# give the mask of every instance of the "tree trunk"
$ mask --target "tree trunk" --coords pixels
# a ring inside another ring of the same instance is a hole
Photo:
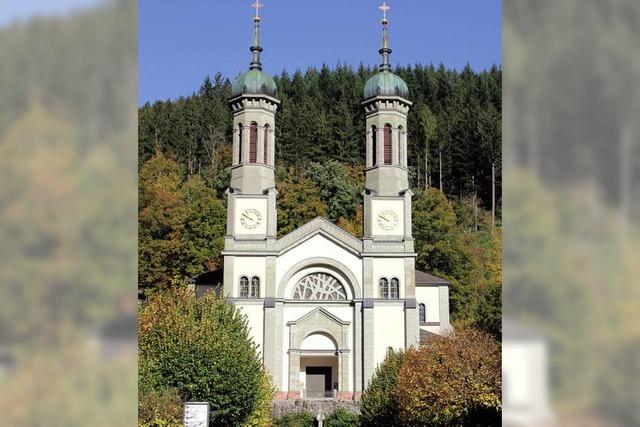
[[[492,162],[491,168],[492,167],[491,173],[492,179],[492,199],[491,218],[491,226],[493,231],[495,228],[495,162]]]
[[[429,190],[429,165],[428,161],[429,147],[429,143],[427,138],[425,141],[425,147],[426,145],[425,152],[425,190]]]
[[[477,190],[475,184],[475,176],[472,176],[472,183],[474,192],[473,195],[474,212],[475,224],[475,231],[479,230],[478,229],[478,213],[477,194]]]
[[[439,150],[439,182],[440,190],[442,193],[443,189],[443,185],[442,168],[442,157],[441,150]]]

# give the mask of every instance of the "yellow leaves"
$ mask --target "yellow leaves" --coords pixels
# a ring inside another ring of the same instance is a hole
[[[400,418],[405,425],[431,425],[485,422],[490,419],[499,420],[501,392],[501,357],[499,344],[489,336],[474,329],[460,328],[457,332],[446,337],[431,337],[420,348],[407,351],[397,379],[395,394],[399,406]]]

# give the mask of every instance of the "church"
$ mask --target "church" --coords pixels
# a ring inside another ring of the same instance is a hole
[[[363,89],[362,111],[366,119],[366,149],[363,238],[357,238],[323,218],[318,217],[281,238],[277,237],[277,193],[274,173],[277,117],[280,104],[274,79],[262,70],[261,57],[259,2],[255,2],[251,67],[234,82],[229,102],[233,115],[233,156],[228,194],[227,227],[224,250],[223,294],[247,316],[250,332],[276,388],[278,399],[310,399],[319,398],[358,399],[389,348],[400,349],[418,344],[422,336],[449,331],[449,282],[416,270],[411,211],[412,193],[409,187],[407,155],[407,115],[412,105],[407,84],[391,71],[388,32],[387,5],[383,4],[381,63],[378,73],[370,78]]]

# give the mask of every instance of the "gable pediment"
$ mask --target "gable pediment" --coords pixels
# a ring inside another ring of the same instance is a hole
[[[348,251],[358,255],[362,254],[362,241],[351,234],[322,217],[318,217],[279,239],[276,244],[277,251],[281,254],[288,251],[315,236],[320,235],[337,245]]]

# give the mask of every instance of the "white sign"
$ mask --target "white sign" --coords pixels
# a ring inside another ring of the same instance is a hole
[[[186,402],[184,408],[184,427],[208,427],[209,423],[209,402]]]

